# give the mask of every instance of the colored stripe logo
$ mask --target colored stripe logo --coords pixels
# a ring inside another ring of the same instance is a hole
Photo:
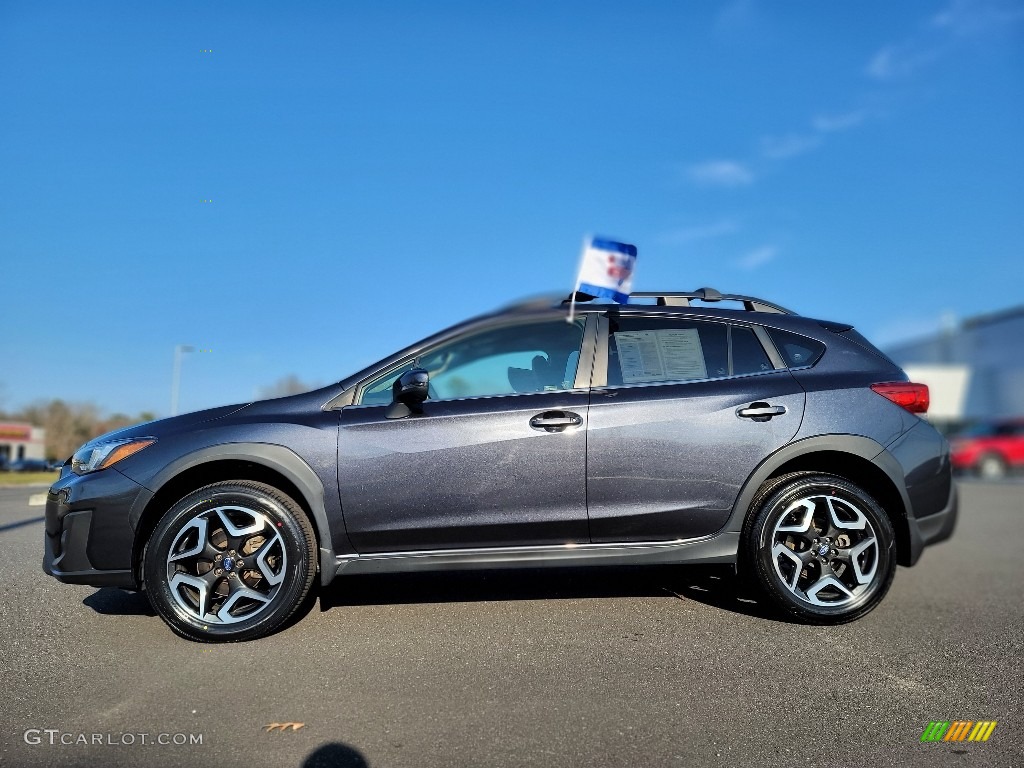
[[[997,725],[997,721],[931,721],[924,730],[920,738],[920,742],[952,741],[956,742],[969,741],[987,741]]]

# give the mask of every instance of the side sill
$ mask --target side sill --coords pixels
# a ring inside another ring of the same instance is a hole
[[[394,573],[411,571],[540,567],[702,563],[707,564],[735,564],[740,536],[738,532],[723,532],[714,536],[667,542],[647,542],[612,544],[591,544],[418,551],[339,556],[335,560],[334,574]]]

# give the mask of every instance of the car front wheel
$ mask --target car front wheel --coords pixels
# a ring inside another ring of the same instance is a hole
[[[836,476],[818,473],[795,473],[767,482],[756,496],[744,532],[744,565],[768,599],[789,615],[808,623],[836,624],[855,620],[872,610],[886,594],[894,576],[896,561],[893,529],[888,517],[871,496],[857,485]]]
[[[208,485],[180,500],[160,519],[146,547],[143,564],[146,589],[154,608],[178,635],[197,641],[242,641],[264,636],[281,627],[304,601],[312,586],[316,571],[316,539],[308,518],[293,499],[270,485],[247,481],[232,481]]]

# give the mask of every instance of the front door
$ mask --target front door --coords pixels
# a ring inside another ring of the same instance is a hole
[[[543,320],[505,322],[458,336],[362,383],[353,404],[341,410],[339,440],[339,485],[347,530],[353,544],[360,553],[585,543],[589,540],[586,501],[586,431],[589,391],[576,380],[585,320],[568,324],[563,316],[549,316]],[[421,414],[390,420],[384,415],[394,380],[415,363],[430,372],[430,394]]]

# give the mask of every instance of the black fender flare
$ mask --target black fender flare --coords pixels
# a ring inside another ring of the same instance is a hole
[[[184,455],[164,466],[148,483],[150,494],[146,495],[146,502],[155,495],[168,483],[185,471],[214,461],[235,460],[261,465],[278,473],[286,478],[297,488],[312,516],[319,540],[321,583],[325,585],[334,577],[335,552],[333,546],[333,533],[326,513],[325,494],[323,483],[310,466],[297,454],[289,448],[280,444],[245,442],[229,442],[205,447]],[[145,504],[135,504],[128,516],[133,530],[137,530]]]
[[[824,451],[850,454],[872,463],[890,479],[899,494],[904,506],[904,518],[912,508],[906,489],[902,467],[886,450],[884,446],[872,439],[863,436],[842,434],[810,437],[787,444],[763,460],[749,477],[739,493],[723,532],[738,532],[742,531],[750,505],[759,488],[782,466],[799,457]]]

